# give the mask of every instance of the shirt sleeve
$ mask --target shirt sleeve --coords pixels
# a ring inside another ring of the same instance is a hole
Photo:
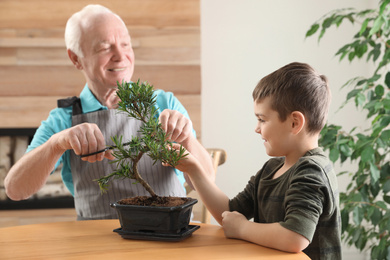
[[[329,189],[325,175],[321,167],[314,163],[307,160],[307,161],[298,165],[295,171],[297,174],[293,175],[290,186],[285,195],[285,211],[286,213],[284,221],[279,223],[284,227],[295,232],[300,234],[305,237],[310,241],[312,240],[320,217],[323,211],[324,204],[329,193]]]
[[[244,215],[247,219],[250,219],[254,217],[254,200],[256,192],[256,186],[257,180],[256,176],[251,177],[246,186],[245,189],[232,199],[229,202],[229,210],[231,211],[235,211],[239,212]]]
[[[157,90],[155,91],[156,95],[156,101],[158,109],[159,115],[163,110],[168,109],[175,110],[181,113],[190,120],[190,116],[185,108],[178,99],[174,95],[172,92],[166,92],[162,90]],[[194,129],[193,128],[193,133],[196,138],[196,133]]]
[[[43,144],[53,135],[67,128],[71,127],[71,115],[72,111],[70,106],[70,108],[57,108],[52,110],[49,115],[47,119],[41,122],[41,124],[37,130],[30,144],[27,148],[26,152],[29,152]],[[64,155],[57,161],[54,171],[58,167],[63,160]]]

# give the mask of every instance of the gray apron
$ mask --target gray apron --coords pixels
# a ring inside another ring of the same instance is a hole
[[[102,194],[99,188],[98,183],[94,180],[115,171],[117,165],[112,163],[106,158],[102,161],[93,163],[83,161],[72,150],[70,154],[71,168],[74,187],[74,195],[76,212],[79,220],[92,219],[107,219],[118,218],[115,209],[111,208],[110,204],[123,198],[146,195],[151,196],[140,183],[134,184],[135,180],[129,179],[115,179],[111,181],[107,192]],[[129,118],[126,114],[118,112],[118,110],[111,109],[82,114],[74,114],[72,117],[72,126],[86,122],[95,123],[99,127],[103,134],[107,145],[112,145],[111,135],[123,136],[123,142],[130,140],[132,135],[139,135],[138,131],[142,122],[132,118]],[[186,197],[186,193],[175,172],[172,167],[164,167],[158,162],[153,165],[153,161],[145,154],[139,162],[138,167],[142,176],[151,186],[158,196],[169,196]]]

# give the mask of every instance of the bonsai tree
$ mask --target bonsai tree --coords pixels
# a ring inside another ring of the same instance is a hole
[[[321,134],[320,145],[329,151],[330,159],[334,162],[344,162],[348,160],[357,166],[357,171],[343,171],[338,174],[349,174],[352,180],[347,187],[346,192],[340,194],[342,225],[342,238],[350,245],[356,246],[360,251],[369,250],[371,254],[371,259],[390,259],[390,166],[389,162],[390,128],[390,74],[389,70],[390,56],[390,0],[380,0],[378,8],[359,11],[348,9],[336,10],[332,11],[313,24],[307,32],[306,37],[310,37],[319,31],[318,41],[332,25],[338,27],[345,21],[357,24],[357,31],[352,41],[341,47],[336,54],[342,60],[346,58],[351,62],[357,59],[366,58],[366,62],[372,63],[376,68],[369,78],[358,76],[345,83],[342,88],[347,87],[351,88],[344,103],[351,102],[366,115],[371,124],[371,128],[361,130],[358,126],[347,132],[340,126],[332,124],[326,125]]]
[[[139,131],[140,137],[134,135],[131,140],[127,140],[124,142],[122,137],[112,136],[113,145],[114,150],[113,154],[116,159],[111,162],[117,164],[117,169],[115,172],[96,180],[102,192],[107,191],[109,183],[112,179],[125,178],[135,179],[136,183],[140,183],[150,194],[154,198],[158,197],[152,188],[142,177],[138,169],[138,163],[144,154],[148,155],[153,160],[154,164],[158,161],[174,167],[178,164],[178,161],[186,156],[185,150],[181,145],[179,151],[172,149],[172,142],[168,141],[167,134],[162,128],[158,121],[156,102],[153,87],[146,82],[141,83],[139,79],[136,83],[118,82],[118,87],[117,94],[120,99],[118,108],[119,112],[126,113],[130,118],[134,118],[141,121],[142,125]]]

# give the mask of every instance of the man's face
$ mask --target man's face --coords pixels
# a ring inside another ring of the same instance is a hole
[[[134,71],[134,53],[131,44],[130,36],[125,26],[117,17],[112,14],[105,14],[94,20],[82,30],[81,43],[80,43],[84,56],[79,59],[85,76],[90,88],[98,92],[103,91],[108,88],[115,88],[117,85],[117,81],[122,82],[121,80],[130,81]]]

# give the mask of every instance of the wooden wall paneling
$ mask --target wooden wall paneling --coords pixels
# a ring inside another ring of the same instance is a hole
[[[2,0],[0,3],[0,28],[63,28],[69,16],[83,7],[92,3],[97,4],[101,4],[111,9],[123,18],[126,24],[135,26],[164,27],[185,27],[192,26],[199,27],[200,23],[200,5],[199,0],[119,0],[112,1],[106,0],[96,0],[92,2],[89,0],[69,0],[65,1],[59,0]]]
[[[86,0],[51,1],[41,0],[1,0],[0,6],[0,127],[37,127],[47,116],[50,110],[55,107],[57,99],[69,96],[78,95],[85,83],[82,73],[73,67],[67,56],[63,37],[65,24],[70,15],[91,2]],[[199,0],[123,0],[109,1],[94,1],[106,6],[119,14],[128,26],[131,36],[136,58],[134,80],[140,78],[148,81],[156,87],[173,92],[178,96],[189,112],[193,120],[194,126],[200,138],[200,7]]]
[[[1,128],[33,128],[39,126],[42,120],[45,120],[48,116],[50,111],[57,106],[57,100],[63,98],[63,96],[21,96],[17,97],[0,97],[0,108]],[[180,102],[184,105],[192,120],[196,131],[200,135],[199,129],[200,123],[200,113],[197,112],[200,108],[201,99],[200,95],[176,95]]]
[[[85,84],[84,75],[72,66],[59,66],[54,65],[50,66],[0,66],[0,96],[62,96],[68,96],[79,95]],[[176,94],[200,94],[200,67],[195,65],[185,66],[169,65],[165,66],[155,65],[148,66],[136,65],[133,80],[141,79],[143,81],[148,81],[157,88],[172,92]]]

